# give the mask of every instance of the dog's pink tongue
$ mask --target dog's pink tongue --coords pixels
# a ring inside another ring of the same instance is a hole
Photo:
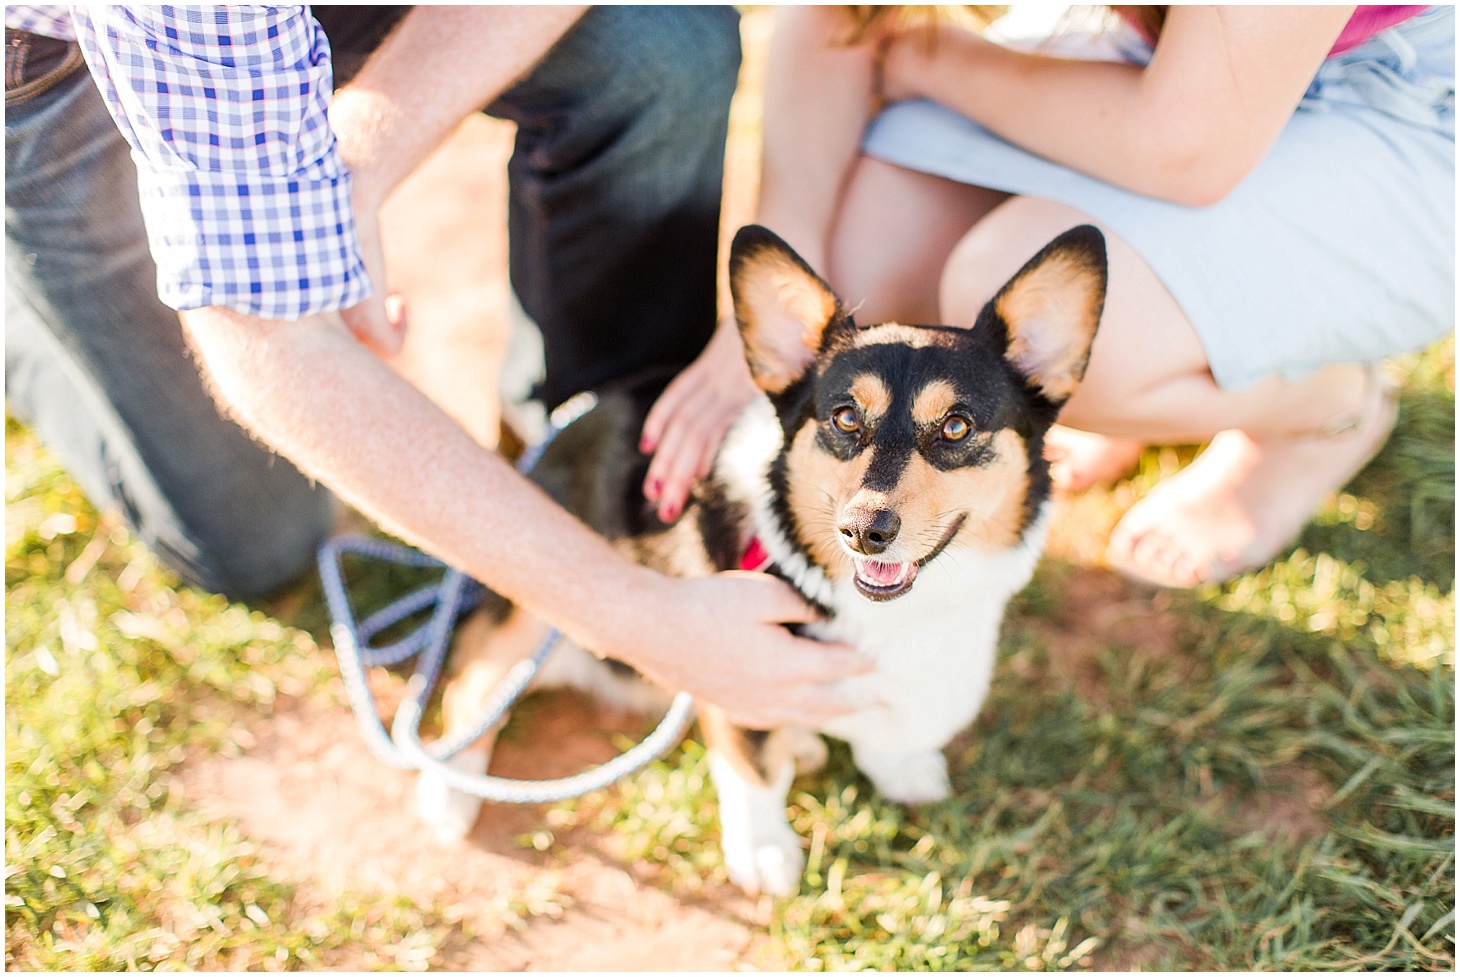
[[[866,560],[861,562],[859,569],[863,577],[867,582],[877,586],[892,586],[901,582],[907,574],[905,564]]]

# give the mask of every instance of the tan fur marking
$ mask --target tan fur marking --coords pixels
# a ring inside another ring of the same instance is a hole
[[[707,748],[723,756],[740,776],[756,786],[765,787],[786,765],[796,763],[798,759],[795,749],[798,736],[804,735],[802,731],[792,728],[774,730],[758,745],[746,735],[746,730],[733,724],[720,709],[703,703],[700,712],[699,720],[705,739]]]
[[[924,386],[916,395],[912,409],[913,421],[920,427],[940,423],[948,411],[957,401],[957,394],[952,384],[945,380],[938,380]]]
[[[898,344],[920,349],[934,344],[934,334],[928,331],[895,323],[887,323],[866,328],[859,331],[854,344],[856,348],[882,344]]]
[[[1029,488],[1027,450],[1022,437],[1006,428],[991,436],[992,461],[988,464],[949,471],[939,470],[915,452],[897,486],[890,493],[870,492],[862,487],[872,452],[864,451],[850,462],[840,461],[816,445],[817,425],[810,422],[795,435],[788,457],[790,507],[801,530],[801,542],[831,579],[842,579],[852,571],[852,561],[841,542],[835,525],[842,514],[852,508],[893,508],[902,522],[897,539],[881,558],[891,562],[920,560],[931,553],[960,514],[968,515],[954,545],[985,549],[1004,549],[1016,543],[1023,527],[1025,499]]]
[[[993,435],[991,447],[994,457],[990,464],[945,471],[939,470],[917,454],[913,456],[894,494],[902,524],[896,547],[902,559],[918,559],[930,552],[959,513],[967,513],[967,520],[958,537],[958,544],[988,549],[1004,549],[1017,542],[1022,527],[1024,502],[1028,488],[1027,456],[1023,439],[1011,430],[1003,429]]]
[[[482,705],[513,666],[530,657],[545,636],[546,626],[539,618],[519,608],[513,608],[501,625],[495,625],[487,613],[480,611],[468,618],[458,630],[449,659],[449,676],[443,691],[442,708],[443,736],[451,737],[475,719]],[[500,727],[500,722],[477,740],[475,744],[490,751]]]
[[[838,513],[855,508],[890,508],[898,514],[902,527],[894,543],[879,559],[896,562],[921,560],[935,550],[960,513],[967,517],[954,545],[985,549],[1004,549],[1016,543],[1022,528],[1024,503],[1028,488],[1027,457],[1022,437],[1005,428],[992,436],[993,461],[985,465],[942,471],[917,454],[912,455],[897,486],[890,493],[872,492],[854,484],[838,497]]]
[[[810,362],[820,344],[822,333],[837,311],[836,297],[783,253],[765,250],[752,256],[739,267],[734,289],[737,311],[753,375],[763,390],[775,394],[790,385]]]
[[[840,508],[857,491],[865,477],[872,453],[864,450],[849,462],[841,461],[817,445],[818,424],[814,420],[808,422],[797,432],[787,453],[788,479],[788,503],[800,528],[801,542],[810,551],[813,561],[820,565],[833,580],[845,577],[851,571],[851,561],[840,541],[836,526]]]
[[[1047,395],[1059,400],[1071,395],[1083,377],[1085,355],[1099,322],[1104,299],[1099,273],[1077,254],[1056,253],[1009,284],[997,299],[996,311],[1009,327],[1010,339],[1008,358],[1039,383]]]
[[[856,401],[864,417],[873,423],[885,415],[891,404],[891,394],[884,382],[874,374],[866,373],[857,376],[850,385],[849,392]]]

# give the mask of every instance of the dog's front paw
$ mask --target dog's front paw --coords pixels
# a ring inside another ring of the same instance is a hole
[[[895,802],[912,805],[934,803],[945,799],[952,793],[946,759],[941,750],[895,753],[882,753],[854,749],[854,758],[858,766],[869,778],[882,795]]]
[[[790,896],[797,891],[804,866],[804,858],[799,839],[789,826],[783,823],[778,831],[763,831],[733,839],[728,833],[723,841],[723,853],[728,874],[732,882],[750,894],[763,893],[778,897]]]
[[[482,803],[479,798],[451,789],[440,774],[428,770],[419,773],[416,792],[418,814],[441,843],[450,845],[459,842],[469,835],[479,815]],[[447,760],[447,765],[462,773],[477,775],[485,773],[489,763],[489,755],[486,751],[466,749]]]

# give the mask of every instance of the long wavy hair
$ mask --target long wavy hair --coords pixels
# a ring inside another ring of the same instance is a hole
[[[906,27],[922,24],[930,24],[940,20],[961,21],[977,29],[983,29],[1007,11],[1006,5],[967,5],[961,6],[917,5],[847,5],[842,8],[847,17],[848,31],[842,42],[851,45],[858,44],[875,37],[891,27]]]
[[[857,44],[878,35],[889,28],[928,24],[943,20],[961,21],[980,31],[1007,11],[1007,5],[965,5],[961,6],[917,5],[848,5],[843,8],[847,18],[848,30],[842,42],[848,44]],[[1105,5],[1122,19],[1138,28],[1143,35],[1153,43],[1160,35],[1168,10],[1167,5]]]

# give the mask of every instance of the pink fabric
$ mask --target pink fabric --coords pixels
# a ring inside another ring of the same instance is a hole
[[[1393,5],[1361,5],[1355,11],[1343,29],[1328,56],[1339,54],[1356,47],[1368,40],[1376,34],[1428,9],[1426,5],[1397,6]]]
[[[1358,46],[1380,32],[1406,20],[1428,9],[1428,5],[1360,5],[1351,16],[1329,53],[1329,57],[1342,53]],[[1155,42],[1146,33],[1131,10],[1124,8],[1117,8],[1119,16],[1144,36],[1148,42]]]

